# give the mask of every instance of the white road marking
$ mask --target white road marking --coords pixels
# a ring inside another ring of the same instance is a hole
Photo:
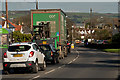
[[[55,71],[55,69],[53,69],[45,73],[46,74],[50,73]]]
[[[28,80],[31,80],[35,79],[41,76],[39,75],[37,76],[36,76],[31,79]]]
[[[58,67],[58,69],[61,69],[63,67]]]
[[[70,64],[75,61],[79,58],[79,53],[76,49],[77,54],[78,53],[77,57],[68,63],[69,64]]]
[[[70,64],[74,61],[71,61],[67,64]]]
[[[73,63],[76,59],[76,58],[73,60]]]

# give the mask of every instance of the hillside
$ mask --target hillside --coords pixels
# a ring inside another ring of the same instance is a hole
[[[90,14],[88,13],[66,13],[68,17],[69,18],[76,23],[78,23],[78,24],[90,19]],[[106,17],[109,18],[118,18],[118,14],[113,13],[115,14],[109,13],[93,13],[92,16],[94,18]]]
[[[73,22],[79,24],[85,21],[88,21],[90,18],[90,14],[89,13],[85,13],[71,12],[66,12],[66,14],[70,20],[71,19],[73,21],[75,21]],[[19,18],[23,16],[25,16],[29,15],[30,17],[30,11],[9,11],[9,20],[11,20],[11,21]],[[113,19],[114,17],[114,19],[118,18],[118,14],[114,13],[93,13],[92,16],[92,18],[98,19],[96,18],[104,17],[110,19],[110,18]],[[17,22],[16,22],[14,23],[19,23]],[[3,13],[5,13],[4,11]],[[20,21],[21,21],[21,20],[20,19]]]

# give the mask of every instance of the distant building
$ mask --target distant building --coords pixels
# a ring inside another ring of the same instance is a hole
[[[76,27],[79,28],[85,28],[85,24],[81,23],[83,24],[76,24]]]

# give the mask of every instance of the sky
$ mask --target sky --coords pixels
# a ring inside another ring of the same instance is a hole
[[[86,12],[88,13],[90,8],[92,8],[94,12],[101,13],[118,13],[118,4],[117,0],[115,1],[117,2],[114,2],[115,0],[103,0],[107,2],[91,2],[90,1],[92,0],[83,0],[81,1],[84,1],[84,2],[81,2],[80,3],[81,0],[75,0],[73,2],[69,2],[73,0],[69,0],[68,2],[63,2],[63,1],[63,0],[59,0],[60,1],[62,2],[57,2],[59,1],[57,0],[46,0],[42,1],[44,0],[38,0],[39,2],[39,9],[61,9],[66,12]],[[28,10],[35,9],[35,2],[37,0],[8,0],[9,1],[8,6],[8,10],[14,10],[12,11],[19,10]],[[3,1],[2,4],[0,2],[0,11],[4,11],[5,9],[5,3],[4,1],[6,0],[1,0]],[[68,0],[64,0],[64,1],[66,1],[68,1]],[[79,1],[79,2],[76,2],[75,1],[78,1]],[[44,1],[43,2],[43,3],[40,2]],[[89,2],[85,2],[85,1],[87,1]],[[22,2],[17,2],[20,1]],[[95,0],[97,1],[99,0]],[[31,1],[35,1],[33,2]],[[108,2],[106,1],[110,1]],[[13,2],[10,2],[11,1]]]
[[[120,0],[38,0],[40,2],[118,2]],[[35,2],[37,0],[7,0],[9,2]],[[4,2],[5,0],[0,0],[0,1],[1,3],[1,1]]]

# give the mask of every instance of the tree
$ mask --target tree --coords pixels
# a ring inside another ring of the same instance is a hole
[[[17,31],[13,32],[14,43],[15,42],[31,42],[31,34],[22,34],[18,31]]]
[[[119,33],[117,35],[116,33],[113,37],[112,35],[112,43],[120,44],[120,33]]]
[[[66,18],[66,23],[67,31],[67,35],[69,35],[68,40],[70,43],[72,40],[72,26],[76,24],[71,20],[72,19]]]
[[[100,40],[106,40],[110,38],[111,36],[112,38],[112,32],[110,30],[104,29],[97,29],[95,32],[95,39]]]

